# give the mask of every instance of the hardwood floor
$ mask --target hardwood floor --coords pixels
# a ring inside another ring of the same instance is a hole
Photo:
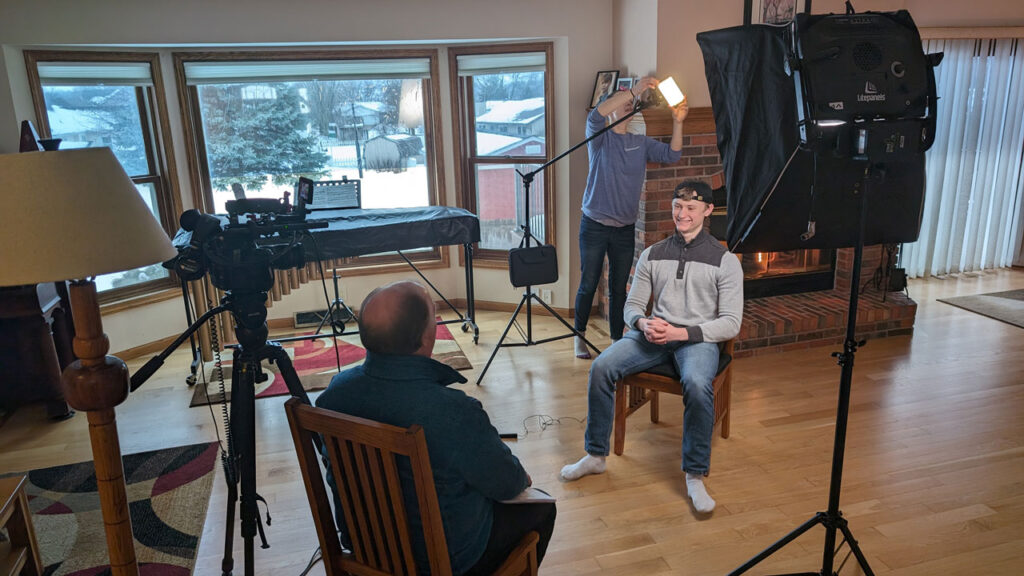
[[[481,400],[499,431],[521,434],[511,446],[539,486],[559,497],[556,531],[540,573],[546,575],[726,574],[827,506],[839,372],[828,346],[735,361],[732,433],[729,439],[714,438],[712,472],[706,484],[719,505],[710,517],[698,518],[687,501],[679,460],[682,403],[663,401],[660,424],[650,424],[645,409],[630,419],[625,455],[609,457],[607,473],[570,483],[559,482],[559,468],[581,456],[588,362],[573,358],[570,339],[528,348],[501,349],[480,388],[472,384],[509,318],[506,312],[483,312],[479,345],[457,330],[453,331],[474,367],[462,389]],[[956,278],[910,281],[910,295],[920,304],[914,336],[874,340],[857,352],[840,507],[876,574],[912,576],[937,574],[1019,575],[1024,551],[1024,330],[941,303],[935,298],[1024,288],[1024,270],[1002,270]],[[271,549],[256,549],[256,574],[299,574],[317,545],[280,398],[257,401],[259,492],[268,500],[274,523],[266,529]],[[117,408],[123,453],[215,440],[218,427],[206,408],[188,409],[191,392],[184,384],[188,352],[178,352],[151,381]],[[0,471],[16,471],[91,459],[84,416],[61,423],[45,422],[42,407],[25,407],[0,428]],[[748,573],[759,574],[820,570],[824,530],[817,526]],[[195,574],[219,574],[224,538],[226,489],[218,471]],[[548,317],[534,316],[535,338],[562,333],[559,325]],[[602,347],[608,344],[602,322],[587,333]],[[235,537],[236,574],[241,574],[241,538]],[[841,574],[861,574],[852,557]],[[146,359],[129,362],[133,371]],[[311,574],[324,574],[321,564]]]

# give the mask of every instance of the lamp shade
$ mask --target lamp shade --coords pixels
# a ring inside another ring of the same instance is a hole
[[[80,149],[0,155],[0,184],[7,206],[0,211],[0,286],[6,286],[85,278],[113,272],[125,271],[171,259],[177,254],[166,234],[109,148]]]

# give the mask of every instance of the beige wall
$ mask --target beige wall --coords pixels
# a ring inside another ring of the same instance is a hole
[[[658,17],[658,0],[615,0],[614,5],[613,35],[614,67],[620,70],[622,76],[633,76],[638,78],[647,75],[657,75]]]

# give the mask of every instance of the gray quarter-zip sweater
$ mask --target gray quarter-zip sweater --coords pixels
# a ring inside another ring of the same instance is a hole
[[[735,337],[740,331],[743,306],[743,273],[738,258],[703,229],[688,245],[680,235],[676,234],[645,249],[637,262],[631,288],[624,307],[624,321],[637,330],[636,321],[646,316],[647,303],[653,299],[652,316],[661,318],[675,326],[686,328],[689,342],[722,342]]]

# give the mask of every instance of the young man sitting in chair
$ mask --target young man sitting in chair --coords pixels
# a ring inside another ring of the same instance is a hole
[[[681,377],[684,405],[682,469],[686,474],[687,492],[697,512],[710,513],[716,505],[703,484],[703,477],[708,474],[714,418],[713,380],[718,367],[719,343],[735,337],[740,330],[743,306],[743,273],[738,259],[702,228],[713,209],[711,189],[705,182],[687,179],[676,187],[672,202],[672,212],[676,233],[644,250],[638,260],[624,312],[624,321],[632,330],[601,353],[590,370],[588,394],[588,417],[585,438],[586,455],[576,463],[564,467],[560,473],[567,481],[605,471],[612,427],[616,383],[625,376],[640,372],[672,359]],[[652,305],[650,317],[645,315],[649,301]]]
[[[539,534],[537,548],[538,564],[543,557],[552,534],[556,513],[554,503],[505,504],[499,501],[512,499],[531,484],[531,479],[518,460],[500,438],[479,401],[448,385],[467,380],[455,370],[431,358],[436,336],[435,306],[426,290],[416,282],[398,282],[373,290],[363,302],[360,311],[360,338],[367,351],[365,363],[336,375],[327,390],[317,399],[316,406],[404,428],[417,424],[424,429],[453,574],[491,574],[530,530]],[[429,566],[421,530],[413,530],[412,539],[417,566]],[[415,510],[416,497],[409,482],[402,481],[407,510]],[[336,514],[339,526],[344,533],[343,518]],[[399,468],[400,475],[406,479],[412,474]]]

